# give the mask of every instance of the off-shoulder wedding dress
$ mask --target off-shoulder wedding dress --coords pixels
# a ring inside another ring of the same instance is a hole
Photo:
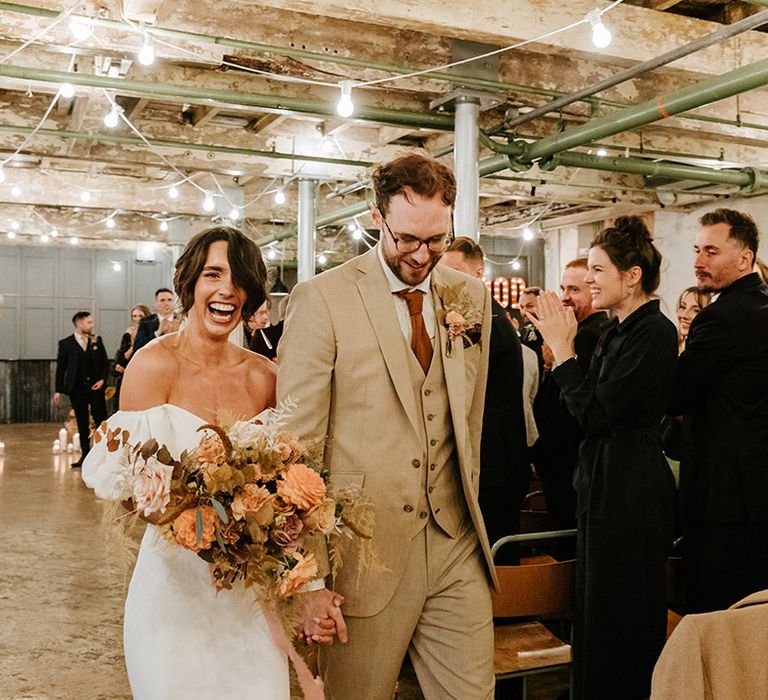
[[[155,526],[147,525],[125,602],[124,637],[125,659],[132,692],[137,700],[182,700],[212,698],[227,700],[286,700],[290,697],[288,659],[274,642],[266,621],[253,593],[239,586],[217,593],[212,583],[207,563],[190,551],[165,541]],[[131,444],[154,438],[177,456],[199,444],[200,434],[195,431],[207,421],[171,403],[146,410],[116,413],[108,421],[110,428],[120,427],[129,431]],[[119,496],[118,482],[122,467],[120,451],[109,453],[103,439],[92,448],[82,467],[82,480],[101,498],[113,500]]]

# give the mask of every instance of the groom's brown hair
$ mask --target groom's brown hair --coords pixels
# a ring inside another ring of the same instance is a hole
[[[402,194],[409,202],[407,189],[424,198],[431,198],[440,194],[444,204],[453,208],[456,197],[456,183],[453,173],[445,166],[433,159],[417,154],[408,154],[376,167],[372,174],[372,179],[376,205],[382,215],[386,215],[392,197]]]

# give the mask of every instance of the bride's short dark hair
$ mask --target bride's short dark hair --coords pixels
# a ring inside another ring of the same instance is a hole
[[[230,227],[215,227],[200,232],[188,242],[175,264],[174,285],[183,313],[187,314],[194,304],[194,289],[205,263],[210,245],[215,242],[224,240],[228,245],[227,255],[234,285],[246,292],[246,299],[242,311],[243,320],[248,319],[264,302],[267,296],[266,288],[267,270],[258,246],[237,229]]]

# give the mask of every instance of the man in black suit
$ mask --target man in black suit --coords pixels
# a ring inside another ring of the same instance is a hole
[[[543,380],[534,404],[534,413],[539,433],[539,437],[533,448],[533,461],[537,471],[542,480],[547,510],[557,529],[576,528],[576,493],[572,483],[582,434],[580,429],[561,404],[560,397],[560,387],[548,373]],[[560,288],[562,305],[573,309],[578,325],[574,343],[577,360],[586,375],[591,358],[607,318],[606,313],[593,309],[589,287],[584,280],[588,269],[587,258],[578,258],[568,263],[563,272]]]
[[[492,319],[488,376],[481,441],[479,502],[491,544],[505,535],[519,533],[519,514],[521,505],[528,489],[530,477],[530,459],[527,445],[523,404],[523,363],[520,339],[502,307],[492,299]],[[461,237],[452,241],[439,263],[481,279],[484,271],[484,258],[482,248],[470,238]],[[516,563],[514,547],[501,548],[496,563]]]
[[[683,555],[686,572],[688,612],[700,612],[726,608],[751,593],[768,588],[768,287],[752,269],[760,240],[755,222],[747,214],[727,209],[719,209],[703,215],[695,244],[695,273],[701,290],[720,293],[718,298],[698,314],[691,325],[685,349],[679,360],[671,415],[684,415],[681,454],[680,494],[683,522]]]
[[[90,312],[80,311],[73,316],[74,333],[59,341],[58,348],[54,403],[59,406],[63,394],[68,395],[76,418],[81,443],[82,457],[70,465],[74,468],[80,467],[90,448],[90,439],[89,408],[97,428],[107,417],[105,398],[106,379],[109,371],[109,360],[101,338],[94,335],[94,321]]]
[[[155,293],[155,306],[156,312],[142,319],[139,324],[136,334],[133,357],[139,349],[155,338],[178,330],[178,321],[174,314],[174,294],[169,288],[160,288]]]

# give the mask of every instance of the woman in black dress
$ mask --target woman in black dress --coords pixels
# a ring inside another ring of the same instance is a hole
[[[126,368],[134,352],[134,345],[138,326],[142,319],[151,314],[147,305],[137,304],[131,310],[131,324],[126,330],[121,339],[120,345],[115,355],[114,362],[114,370],[117,376],[115,399],[115,406],[119,406],[119,400],[122,378]]]
[[[677,331],[652,297],[659,284],[661,257],[640,217],[622,217],[594,238],[589,253],[589,268],[585,280],[590,286],[593,308],[613,311],[616,317],[605,326],[586,374],[576,362],[573,341],[577,325],[571,309],[564,309],[552,292],[539,297],[538,319],[531,318],[554,353],[553,376],[561,388],[565,407],[584,432],[575,479],[578,500],[577,581],[574,644],[574,697],[586,700],[632,700],[649,697],[652,668],[665,642],[667,606],[665,580],[666,560],[673,534],[675,492],[673,478],[660,446],[660,423],[669,400],[677,356]]]

